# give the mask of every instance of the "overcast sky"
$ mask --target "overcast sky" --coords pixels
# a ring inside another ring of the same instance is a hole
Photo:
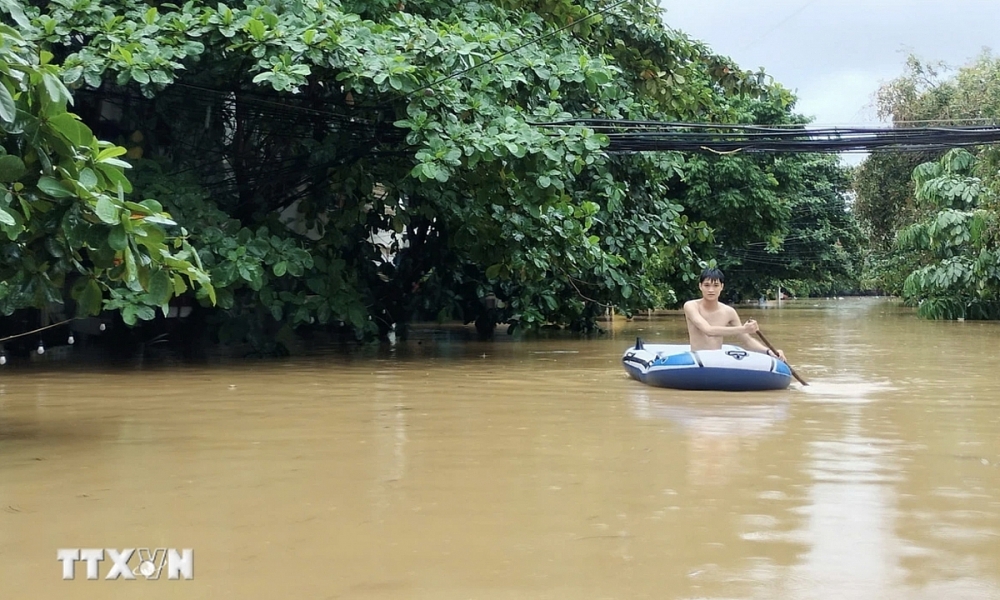
[[[744,69],[756,70],[761,67],[800,98],[796,111],[815,118],[815,125],[872,125],[878,123],[872,97],[881,83],[901,75],[909,52],[929,62],[944,61],[959,67],[979,55],[985,46],[1000,54],[1000,0],[661,0],[666,24],[708,44],[718,54],[729,56]]]

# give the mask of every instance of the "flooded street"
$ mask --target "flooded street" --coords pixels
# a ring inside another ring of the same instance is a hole
[[[1000,599],[1000,380],[996,357],[1000,323],[920,321],[896,302],[872,299],[786,301],[782,308],[739,308],[743,320],[752,316],[808,383],[779,392],[682,392],[648,387],[627,378],[619,358],[638,336],[651,343],[686,342],[683,316],[616,321],[606,335],[585,339],[560,333],[533,340],[466,341],[464,331],[417,328],[412,339],[390,347],[231,364],[82,367],[55,363],[0,369],[0,599],[230,598],[487,599],[785,598],[804,599]],[[193,580],[106,581],[111,560],[100,563],[100,581],[87,581],[85,563],[77,563],[75,581],[63,581],[57,548],[193,548]]]

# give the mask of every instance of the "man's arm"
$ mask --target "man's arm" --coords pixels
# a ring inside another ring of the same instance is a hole
[[[742,347],[758,352],[766,354],[770,356],[773,355],[768,347],[764,344],[752,337],[750,333],[746,333],[740,334],[739,338],[742,344]],[[784,352],[780,349],[777,349],[777,354],[775,357],[785,361]],[[733,310],[732,317],[732,322],[739,323],[739,318],[734,308]],[[755,325],[754,332],[756,332],[757,328]]]
[[[754,351],[768,354],[768,350],[767,346],[756,340],[749,334],[741,334],[739,338],[742,347]]]
[[[712,325],[700,315],[694,300],[685,304],[684,311],[687,318],[695,327],[705,335],[718,337],[745,334],[749,333],[751,326],[749,321],[746,325],[740,325],[737,317],[736,325],[718,326]],[[752,331],[756,331],[755,326]]]

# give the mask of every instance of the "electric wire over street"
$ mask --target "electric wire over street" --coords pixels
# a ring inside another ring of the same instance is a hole
[[[609,137],[608,153],[629,153],[653,151],[673,151],[704,152],[720,154],[764,152],[777,153],[805,152],[810,153],[830,153],[888,151],[900,152],[936,150],[967,146],[987,145],[1000,142],[1000,126],[995,124],[970,126],[935,126],[892,128],[845,128],[809,127],[801,125],[779,126],[613,120],[591,119],[575,119],[564,121],[534,124],[540,128],[586,127]]]

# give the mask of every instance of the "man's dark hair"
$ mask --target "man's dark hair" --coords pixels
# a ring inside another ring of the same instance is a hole
[[[714,268],[708,268],[703,270],[700,276],[699,283],[700,284],[707,280],[717,280],[721,283],[725,283],[725,279],[724,275],[720,269]]]

